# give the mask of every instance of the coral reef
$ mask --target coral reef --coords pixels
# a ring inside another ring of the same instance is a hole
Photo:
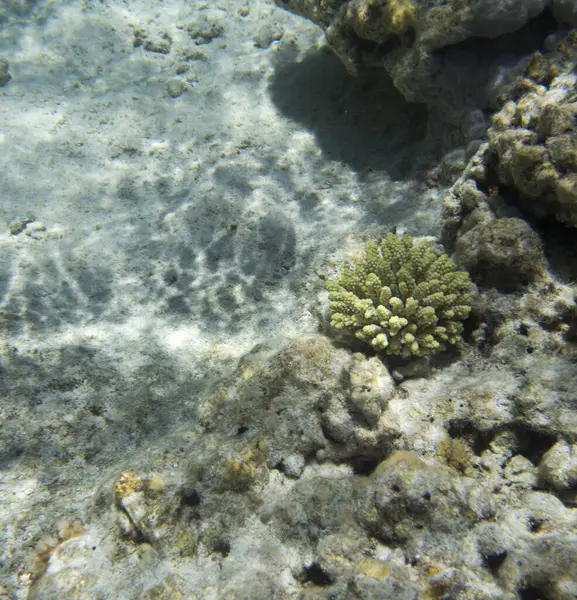
[[[558,20],[572,26],[577,26],[577,13],[568,0],[516,0],[506,3],[489,0],[473,3],[455,0],[445,2],[420,0],[276,0],[278,5],[311,20],[323,29],[328,44],[352,74],[368,67],[384,67],[398,89],[408,101],[425,103],[438,109],[437,116],[466,130],[477,129],[476,123],[495,87],[501,86],[522,68],[517,61],[504,58],[508,48],[499,51],[497,43],[483,43],[483,39],[490,40],[518,31],[550,7]],[[478,131],[469,131],[469,140],[481,137]],[[477,47],[462,48],[463,44],[474,40]]]
[[[577,226],[577,134],[575,101],[577,97],[577,78],[574,72],[574,65],[577,58],[577,29],[558,41],[554,50],[546,53],[535,53],[522,76],[500,96],[502,107],[492,118],[492,124],[487,133],[489,141],[482,144],[472,157],[461,175],[444,196],[444,232],[442,238],[445,245],[452,249],[458,236],[467,234],[474,224],[499,216],[512,216],[512,203],[537,220],[552,217],[569,226]],[[532,241],[534,259],[539,251]],[[522,235],[528,241],[528,233]]]
[[[176,432],[122,454],[87,504],[81,522],[62,521],[54,535],[30,537],[29,600],[79,598],[214,598],[406,600],[449,598],[456,600],[516,600],[530,596],[566,600],[577,595],[576,506],[577,466],[577,407],[574,393],[577,327],[576,287],[552,278],[538,220],[529,224],[526,213],[576,227],[572,183],[575,171],[574,40],[570,35],[554,54],[536,54],[522,79],[504,93],[486,143],[473,155],[460,178],[449,168],[446,177],[455,183],[446,194],[444,239],[456,262],[431,243],[391,234],[365,248],[327,282],[333,327],[365,344],[367,355],[315,333],[279,345],[273,339],[243,356],[233,373],[211,385],[187,388],[188,418]],[[443,2],[351,0],[339,2],[295,0],[289,4],[324,27],[330,42],[352,69],[381,60],[412,95],[409,66],[414,59],[418,78],[434,72],[437,51],[471,38],[509,32],[543,9],[542,2],[481,3]],[[460,358],[423,372],[427,357],[452,345],[462,348]],[[383,355],[411,358],[413,367],[389,370]],[[12,236],[38,228],[24,216],[10,223]],[[196,45],[203,43],[219,30],[187,28]],[[570,21],[575,13],[569,3],[556,2],[552,11]],[[460,343],[468,313],[473,313],[471,344]],[[66,392],[71,386],[52,382],[50,389]],[[35,493],[28,482],[19,494]],[[271,38],[265,30],[261,47]]]
[[[577,226],[577,107],[577,78],[572,67],[577,56],[577,31],[573,31],[555,52],[546,55],[535,53],[525,73],[525,78],[519,82],[519,91],[514,100],[510,98],[493,118],[488,133],[491,156],[489,160],[494,160],[500,183],[506,186],[513,186],[521,196],[525,205],[537,216],[552,214],[559,220],[572,226]]]
[[[378,244],[368,242],[362,256],[342,269],[335,280],[328,280],[326,285],[329,292],[332,326],[349,332],[376,349],[391,355],[410,356],[428,356],[460,342],[463,329],[462,321],[468,317],[471,308],[472,290],[468,274],[458,270],[446,254],[437,255],[427,241],[415,242],[412,237],[389,234]]]
[[[310,19],[324,29],[329,43],[350,70],[355,71],[363,64],[378,63],[378,54],[387,48],[398,52],[399,46],[405,50],[414,50],[414,54],[437,50],[460,42],[474,36],[492,38],[517,29],[544,9],[544,3],[540,0],[511,2],[507,7],[486,1],[474,7],[459,0],[448,2],[427,2],[423,0],[393,0],[389,2],[374,0],[277,0],[280,6]]]

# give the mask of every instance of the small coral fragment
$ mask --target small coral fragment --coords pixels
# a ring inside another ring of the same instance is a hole
[[[34,547],[28,559],[28,567],[31,580],[35,581],[45,574],[51,558],[59,547],[66,541],[84,534],[84,523],[79,519],[72,521],[64,519],[57,522],[52,533],[45,533],[39,540]]]
[[[447,255],[437,255],[427,241],[415,242],[412,237],[389,234],[378,243],[368,242],[362,256],[342,269],[335,280],[327,281],[333,327],[345,330],[389,355],[412,356],[428,356],[462,341],[463,322],[470,314],[472,298],[472,286],[468,273],[459,271]]]

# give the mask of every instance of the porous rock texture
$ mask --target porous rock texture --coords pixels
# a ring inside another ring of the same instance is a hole
[[[338,347],[321,334],[298,338],[279,350],[262,346],[240,364],[236,372],[198,400],[198,425],[151,444],[149,450],[121,463],[104,478],[78,534],[42,555],[30,595],[31,600],[51,598],[87,599],[122,590],[125,598],[199,598],[407,599],[450,597],[459,600],[516,600],[530,589],[553,600],[568,600],[577,588],[576,510],[568,493],[576,478],[571,448],[577,438],[577,406],[570,400],[547,401],[552,391],[571,386],[577,350],[555,344],[556,333],[529,323],[529,302],[522,313],[531,331],[519,333],[511,315],[505,316],[490,357],[471,347],[463,359],[423,377],[394,383],[383,361]],[[521,344],[535,343],[535,352],[527,354]],[[126,578],[133,584],[126,596]]]

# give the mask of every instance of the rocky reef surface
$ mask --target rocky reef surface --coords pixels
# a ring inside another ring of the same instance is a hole
[[[497,97],[505,86],[514,81],[526,65],[531,50],[541,45],[547,36],[577,25],[577,9],[571,0],[516,0],[509,2],[480,1],[476,2],[428,0],[276,0],[278,5],[310,20],[322,28],[328,44],[351,73],[355,74],[372,67],[383,68],[407,100],[426,104],[445,120],[459,126],[464,136],[472,139],[484,136],[486,110],[497,108]]]
[[[406,378],[398,371],[389,372],[381,360],[337,346],[325,335],[308,335],[290,343],[280,350],[261,348],[242,362],[236,373],[199,399],[196,427],[167,438],[111,471],[102,481],[85,516],[85,528],[68,537],[51,532],[37,547],[31,598],[97,598],[115,589],[120,598],[128,576],[144,598],[447,598],[517,599],[535,592],[552,599],[569,600],[577,588],[577,512],[575,508],[577,411],[573,389],[577,351],[569,348],[559,332],[547,330],[526,313],[518,327],[510,317],[494,332],[495,342],[489,353],[471,347],[461,361],[436,366],[424,375]]]

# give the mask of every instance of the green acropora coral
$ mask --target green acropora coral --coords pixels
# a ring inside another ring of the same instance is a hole
[[[327,281],[326,286],[329,292],[332,326],[347,331],[389,355],[412,356],[427,356],[446,349],[447,344],[458,344],[462,339],[463,321],[470,314],[473,288],[467,272],[459,271],[451,259],[445,254],[438,255],[427,241],[416,241],[409,235],[400,236],[390,233],[378,243],[368,242],[361,256],[341,269],[335,280]]]

